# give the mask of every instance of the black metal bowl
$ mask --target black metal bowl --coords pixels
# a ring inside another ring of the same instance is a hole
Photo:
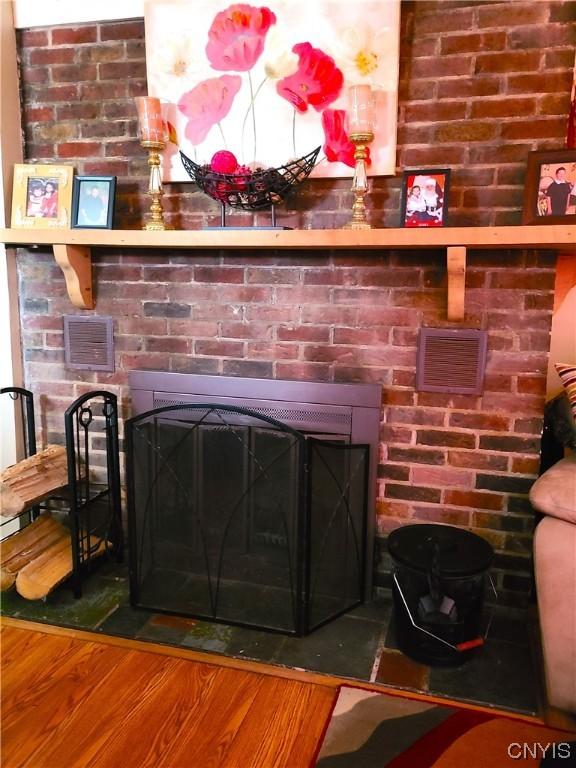
[[[249,210],[265,209],[282,202],[294,187],[307,178],[314,167],[321,147],[318,147],[306,155],[277,168],[264,169],[242,174],[225,174],[212,171],[209,165],[199,165],[193,161],[180,151],[182,162],[188,174],[201,190],[214,199],[229,206]]]

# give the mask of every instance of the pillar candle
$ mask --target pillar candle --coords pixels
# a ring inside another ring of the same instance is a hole
[[[166,142],[166,127],[162,115],[160,98],[151,97],[136,97],[135,99],[137,108],[139,124],[140,137],[141,141]]]
[[[371,85],[354,85],[349,88],[348,97],[348,134],[363,133],[372,133],[374,121],[374,103]]]

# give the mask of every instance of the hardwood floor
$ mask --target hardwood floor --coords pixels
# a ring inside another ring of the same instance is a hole
[[[3,619],[0,631],[2,673],[1,680],[1,764],[3,768],[205,768],[309,768],[312,764],[337,693],[336,682],[328,684],[318,676],[306,676],[290,670],[268,670],[261,665],[245,664],[242,670],[228,660],[199,661],[200,654],[137,642]]]

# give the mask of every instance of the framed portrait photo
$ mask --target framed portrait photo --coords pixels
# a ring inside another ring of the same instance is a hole
[[[576,149],[559,149],[530,152],[528,156],[523,211],[522,224],[551,224],[576,222]]]
[[[12,228],[50,228],[61,229],[70,227],[72,194],[74,167],[65,165],[49,165],[15,164],[14,171],[11,224]]]
[[[113,225],[116,185],[117,176],[74,176],[72,207],[72,228],[88,228],[111,229]]]
[[[403,171],[402,184],[400,227],[444,227],[447,221],[450,169],[415,169]]]

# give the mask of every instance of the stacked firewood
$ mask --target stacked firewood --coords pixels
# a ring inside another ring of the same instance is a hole
[[[49,496],[66,485],[68,481],[66,451],[64,447],[53,445],[40,452],[29,457],[8,468],[0,473],[0,515],[5,518],[12,518]]]
[[[71,574],[73,569],[71,531],[48,512],[42,512],[39,517],[24,528],[0,542],[0,589],[4,591],[15,585],[19,595],[32,600],[43,598]],[[0,515],[6,519],[12,519],[53,495],[67,485],[68,479],[66,449],[60,446],[50,446],[44,450],[21,461],[0,473]],[[105,548],[104,542],[95,538],[90,544],[97,549],[95,554],[101,554]]]

